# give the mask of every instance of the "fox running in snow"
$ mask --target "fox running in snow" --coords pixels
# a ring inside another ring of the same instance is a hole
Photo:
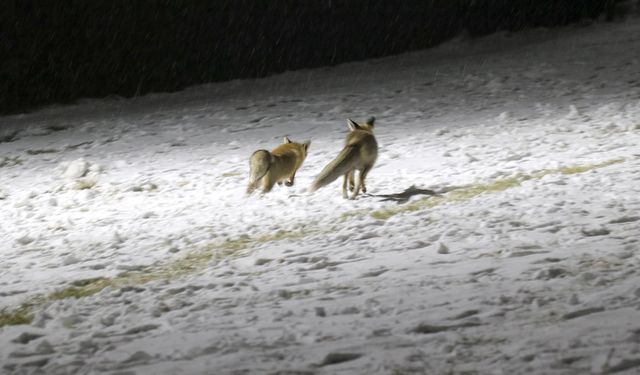
[[[343,187],[343,198],[355,199],[361,190],[366,194],[365,178],[373,166],[378,156],[378,145],[373,132],[375,118],[372,117],[363,124],[359,124],[350,119],[348,121],[348,126],[351,131],[347,137],[345,146],[338,156],[323,169],[312,184],[308,191],[312,192],[332,182],[342,175],[344,176]],[[359,175],[357,180],[355,180],[355,170],[359,171]],[[354,193],[349,198],[347,189]]]
[[[270,152],[266,150],[258,150],[253,153],[250,159],[250,171],[249,184],[247,188],[247,194],[250,194],[262,183],[262,193],[268,193],[276,183],[281,184],[284,180],[286,186],[292,186],[294,183],[295,174],[302,164],[306,157],[310,141],[299,143],[293,142],[286,136],[283,143]]]

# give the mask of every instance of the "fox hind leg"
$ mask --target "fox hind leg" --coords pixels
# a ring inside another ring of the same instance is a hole
[[[358,178],[359,179],[355,179],[355,184],[354,188],[353,193],[349,199],[355,199],[359,193],[359,192],[361,188],[361,178]],[[360,173],[360,175],[359,177],[362,175]]]
[[[250,181],[247,187],[246,194],[248,195],[252,194],[259,185],[261,181],[261,179],[256,179],[258,180],[250,180]]]
[[[347,199],[348,198],[348,194],[347,190],[349,181],[349,177],[351,172],[351,170],[344,175],[343,184],[342,188],[343,198]]]
[[[255,182],[250,182],[247,187],[246,192],[247,195],[249,195],[256,189],[257,185],[257,183]]]
[[[364,167],[363,169],[359,171],[359,174],[355,184],[353,194],[350,199],[355,199],[360,192],[366,193],[365,179],[367,175],[371,168],[372,167]]]
[[[289,178],[290,179],[285,180],[285,185],[289,187],[293,186],[294,185],[295,175],[297,171],[294,171]]]
[[[360,177],[359,175],[360,180],[360,184],[362,189],[363,194],[364,193],[368,192],[367,191],[365,183],[365,180],[371,168],[369,165],[368,167],[365,167],[360,173]]]
[[[355,183],[354,184],[355,174],[355,170],[353,170],[349,172],[348,190],[352,192],[354,191]]]
[[[263,189],[262,194],[267,193],[271,191],[274,186],[276,182],[269,176],[265,176],[263,179]]]

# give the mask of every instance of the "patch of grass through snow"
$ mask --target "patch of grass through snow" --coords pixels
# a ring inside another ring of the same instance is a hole
[[[31,309],[31,305],[25,303],[18,308],[11,311],[6,308],[0,310],[0,327],[8,325],[15,325],[30,324],[33,320],[33,315],[30,313]]]
[[[236,171],[232,171],[228,172],[225,172],[221,174],[221,176],[226,178],[230,177],[234,177],[243,175],[243,173]]]
[[[121,288],[125,286],[138,285],[154,281],[178,278],[205,269],[211,261],[239,256],[245,251],[261,244],[287,240],[299,240],[313,233],[306,231],[286,231],[282,230],[272,234],[264,235],[256,238],[242,237],[217,244],[209,244],[204,251],[191,252],[171,263],[148,267],[142,270],[125,273],[112,278],[98,278],[75,282],[72,286],[59,290],[47,295],[40,295],[33,297],[16,309],[11,311],[6,308],[0,310],[0,327],[8,325],[30,324],[33,319],[31,312],[33,308],[48,302],[70,298],[81,298],[93,295],[108,287]],[[613,159],[604,163],[544,170],[525,175],[499,180],[486,184],[473,185],[450,191],[444,195],[425,198],[400,206],[375,211],[370,214],[375,218],[384,220],[398,214],[436,207],[441,204],[468,200],[485,193],[500,192],[515,187],[528,180],[537,180],[549,174],[578,174],[623,162],[625,159]],[[355,210],[341,215],[341,221],[367,214],[368,210]],[[312,231],[316,233],[329,233],[335,229],[323,231]]]
[[[97,293],[108,286],[112,285],[111,279],[105,278],[96,278],[94,279],[84,280],[74,283],[74,285],[52,293],[45,299],[52,300],[60,300],[70,298],[80,298],[90,296]]]
[[[243,252],[261,244],[279,241],[301,239],[308,234],[302,231],[285,231],[281,230],[276,233],[262,236],[252,239],[248,237],[231,240],[218,244],[209,244],[206,250],[190,252],[183,257],[171,263],[147,267],[142,270],[124,273],[112,278],[98,278],[76,281],[70,286],[46,295],[37,295],[31,298],[15,310],[4,309],[0,310],[0,326],[11,325],[30,324],[33,319],[32,309],[48,302],[70,298],[81,298],[91,296],[98,293],[108,287],[117,288],[128,286],[145,284],[152,281],[174,279],[205,269],[210,262],[219,259],[227,259],[238,256]]]
[[[345,221],[353,217],[363,216],[370,212],[370,210],[362,209],[358,209],[360,210],[355,210],[342,213],[340,217],[341,221]]]
[[[625,159],[614,159],[602,163],[570,167],[565,167],[554,169],[548,169],[539,171],[526,175],[521,175],[509,178],[497,180],[493,182],[485,184],[476,184],[453,190],[444,195],[424,198],[398,207],[393,207],[374,211],[371,215],[377,219],[385,220],[397,214],[411,212],[438,206],[442,204],[467,200],[474,198],[484,193],[501,192],[514,187],[520,186],[522,182],[530,180],[538,180],[548,175],[555,174],[566,174],[564,175],[578,174],[623,162]]]

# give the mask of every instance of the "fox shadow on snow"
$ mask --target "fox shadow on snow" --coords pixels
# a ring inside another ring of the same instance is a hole
[[[440,192],[429,189],[418,188],[414,185],[412,185],[403,191],[398,193],[384,194],[373,194],[365,193],[360,196],[363,197],[381,198],[381,201],[393,201],[402,204],[408,202],[410,198],[417,195],[421,195],[438,196],[442,194],[447,192],[449,190],[439,191]],[[290,194],[289,197],[298,197],[302,195],[296,194]]]
[[[402,204],[408,202],[411,197],[418,195],[423,195],[436,196],[441,194],[441,192],[437,192],[433,190],[429,189],[425,189],[419,188],[414,185],[412,185],[403,191],[398,193],[384,194],[363,194],[364,197],[369,197],[382,198],[381,201],[393,201]]]

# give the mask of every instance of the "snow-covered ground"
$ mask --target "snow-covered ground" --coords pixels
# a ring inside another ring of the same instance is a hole
[[[326,68],[291,72],[259,80],[244,80],[200,86],[179,93],[150,95],[129,100],[93,100],[0,119],[0,297],[1,319],[33,317],[31,323],[0,327],[0,372],[10,374],[463,374],[532,374],[639,373],[640,364],[640,18],[621,23],[499,34],[476,40],[460,38],[432,50]],[[305,191],[311,180],[340,151],[347,131],[346,118],[363,119],[374,114],[381,156],[368,178],[368,194],[354,201],[343,200],[339,181],[310,195]],[[291,188],[277,187],[267,196],[245,197],[249,156],[254,149],[275,147],[285,134],[298,141],[312,139],[309,155]],[[397,202],[382,196],[404,192],[412,186],[441,193],[438,197],[409,193]]]

